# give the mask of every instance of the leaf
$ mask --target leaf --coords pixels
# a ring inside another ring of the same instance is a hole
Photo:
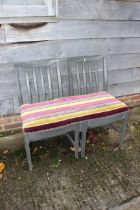
[[[117,147],[113,150],[112,154],[113,153],[119,150],[120,148],[121,147]]]
[[[0,162],[0,173],[4,170],[5,166],[6,165],[2,162]]]
[[[4,153],[2,154],[7,155],[9,151],[7,150],[9,149],[7,149],[2,152]]]
[[[75,147],[71,147],[70,150],[74,152],[75,152]]]
[[[75,152],[75,147],[71,147],[70,150],[73,152]],[[80,153],[81,149],[79,146],[79,151]]]
[[[27,164],[27,160],[24,160],[21,162],[21,166],[25,166]]]
[[[130,150],[134,147],[130,146],[126,149]]]
[[[38,148],[36,147],[35,147],[32,153],[33,155],[37,152]]]
[[[57,168],[61,166],[61,160],[55,160],[57,161],[53,161],[55,162],[50,166],[48,167],[53,168]]]

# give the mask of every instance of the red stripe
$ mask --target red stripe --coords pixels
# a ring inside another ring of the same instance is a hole
[[[106,92],[98,92],[100,93],[95,93],[84,95],[72,96],[60,98],[49,101],[42,102],[31,104],[25,104],[20,107],[20,112],[24,112],[24,111],[29,109],[35,107],[46,105],[56,104],[60,102],[72,101],[75,100],[82,99],[90,97],[93,97],[105,95],[110,95]]]
[[[126,111],[128,111],[128,107],[127,106],[122,108],[121,108],[105,112],[93,114],[91,115],[87,115],[85,116],[72,119],[69,119],[67,120],[54,123],[43,125],[27,128],[24,129],[24,132],[34,132],[48,129],[55,128],[62,126],[68,125],[69,124],[78,122],[86,120],[94,119],[102,117],[105,117],[120,113]]]
[[[52,110],[42,111],[38,111],[37,109],[35,113],[27,114],[24,116],[22,116],[22,120],[25,121],[31,118],[33,118],[35,121],[35,118],[40,116],[41,118],[41,116],[53,113],[58,113],[60,112],[72,110],[72,113],[76,112],[73,110],[76,109],[88,107],[86,108],[89,109],[89,107],[94,106],[92,107],[95,108],[97,107],[94,107],[96,105],[100,106],[101,105],[109,105],[113,103],[111,102],[116,102],[116,103],[120,102],[116,99],[114,98],[112,99],[107,99],[100,101],[91,102],[77,105],[75,105],[67,107],[56,108]]]

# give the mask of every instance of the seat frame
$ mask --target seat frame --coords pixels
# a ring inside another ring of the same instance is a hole
[[[42,140],[47,138],[47,139],[51,137],[51,138],[62,135],[66,135],[69,140],[70,140],[72,144],[75,148],[75,158],[78,158],[79,154],[79,137],[80,127],[79,123],[76,123],[72,124],[65,126],[53,129],[46,130],[34,132],[24,132],[24,139],[26,152],[28,164],[29,170],[31,171],[33,166],[32,164],[30,148],[30,143],[36,141]],[[74,138],[68,133],[72,131],[74,131]]]
[[[88,127],[93,128],[102,126],[110,124],[113,128],[119,132],[120,136],[120,143],[122,144],[124,141],[127,126],[128,116],[128,111],[126,111],[121,113],[105,117],[98,118],[90,120],[82,121],[77,123],[73,123],[68,125],[46,130],[33,132],[24,132],[24,136],[25,146],[26,151],[29,170],[32,170],[33,165],[32,164],[30,148],[30,143],[36,141],[50,138],[61,135],[66,135],[67,137],[75,148],[75,158],[78,158],[79,152],[81,146],[81,156],[83,157],[85,156],[86,134]],[[80,57],[74,58],[62,59],[63,63],[65,59],[65,68],[67,68],[67,73],[65,73],[68,79],[69,96],[74,95],[74,89],[76,84],[78,91],[78,95],[87,94],[87,89],[89,88],[91,93],[95,92],[106,91],[108,86],[107,64],[105,56],[98,56],[90,57]],[[37,63],[24,63],[15,65],[17,76],[17,83],[19,99],[19,104],[24,104],[24,98],[27,94],[28,96],[26,103],[34,103],[32,96],[31,83],[33,83],[35,92],[35,99],[38,103],[40,98],[38,80],[35,69],[38,67],[38,71],[40,72],[41,84],[41,88],[43,92],[43,101],[53,99],[53,93],[52,84],[54,79],[51,79],[51,70],[50,66],[56,64],[56,73],[58,80],[58,92],[59,98],[63,97],[63,87],[62,73],[65,69],[61,70],[61,60],[56,60],[44,61]],[[48,90],[45,90],[44,77],[42,69],[45,67],[46,72],[48,80]],[[103,75],[102,82],[103,86],[101,91],[100,89],[99,84],[101,82],[99,76],[101,69],[102,65],[102,69]],[[122,125],[120,129],[117,129],[112,123],[117,121],[121,121]],[[21,80],[20,73],[25,71],[25,84],[23,85]],[[95,77],[95,91],[93,91],[94,87],[92,77],[94,73]],[[76,69],[73,69],[71,65],[74,61],[76,63]],[[89,81],[90,87],[88,86],[88,82],[86,81],[87,73],[89,74]],[[32,72],[32,78],[33,82],[31,82],[29,74],[30,69]],[[81,92],[81,83],[83,83],[84,89],[84,93]],[[68,133],[74,130],[74,138]],[[82,74],[80,71],[79,63],[82,64]],[[88,67],[88,71],[86,68],[85,62],[89,62]],[[26,85],[27,90],[25,95],[23,89],[24,89]],[[46,96],[46,92],[44,91],[48,91],[49,99]],[[81,73],[83,76],[83,80],[81,80]],[[98,63],[100,66],[98,68]]]
[[[82,122],[81,123],[80,129],[81,135],[80,143],[81,147],[81,157],[85,157],[85,151],[86,141],[86,137],[87,129],[90,128],[94,128],[109,125],[111,125],[112,128],[119,133],[120,137],[120,144],[124,144],[123,143],[125,139],[125,137],[128,121],[128,116],[129,112],[127,111],[117,114],[105,117],[103,117],[86,121]],[[111,124],[116,122],[119,121],[121,122],[121,126],[122,127],[118,128],[114,125]]]

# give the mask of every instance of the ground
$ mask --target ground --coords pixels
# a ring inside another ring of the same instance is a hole
[[[33,171],[29,172],[27,169],[27,163],[24,149],[12,154],[6,151],[0,156],[0,162],[4,163],[6,167],[0,177],[0,209],[5,210],[87,210],[100,210],[115,209],[140,210],[140,201],[139,199],[140,191],[140,124],[139,119],[140,113],[132,111],[126,137],[126,141],[122,147],[119,147],[118,142],[118,136],[113,130],[90,130],[88,134],[88,143],[86,149],[87,153],[85,158],[80,158],[76,160],[73,153],[70,148],[71,146],[65,137],[54,138],[53,141],[44,141],[32,145],[33,166]],[[129,206],[132,200],[134,206]]]

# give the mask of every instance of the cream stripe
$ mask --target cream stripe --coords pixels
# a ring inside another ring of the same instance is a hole
[[[91,114],[95,114],[100,113],[104,111],[109,111],[120,108],[126,107],[126,105],[124,104],[116,104],[106,107],[98,108],[91,110],[87,110],[75,113],[67,114],[58,116],[58,117],[47,118],[45,119],[36,120],[32,122],[25,123],[23,124],[23,128],[28,128],[46,124],[57,122],[69,119],[73,119],[73,118],[85,116]]]
[[[85,100],[77,102],[73,102],[68,104],[66,103],[60,104],[62,105],[58,105],[51,107],[47,107],[39,109],[34,110],[21,113],[21,116],[25,116],[29,114],[35,113],[43,111],[53,110],[54,109],[66,107],[70,107],[74,105],[87,104],[85,103],[100,101],[108,99],[114,99],[114,97],[110,96],[106,97],[96,99],[86,100]]]
[[[49,113],[37,116],[36,114],[36,116],[28,117],[25,119],[23,119],[24,123],[31,122],[35,120],[49,118],[56,117],[58,116],[67,114],[72,113],[76,113],[80,111],[88,110],[92,110],[94,109],[103,107],[108,106],[115,104],[117,104],[116,101],[112,101],[114,102],[111,102],[94,106],[93,107],[93,103],[92,105],[88,105],[88,106],[89,107],[85,106],[81,108],[79,105],[78,107],[73,109],[73,108],[65,110],[66,111],[56,111],[55,113],[50,111],[49,112]],[[120,103],[121,105],[121,102]]]
[[[36,106],[31,106],[33,104],[28,104],[27,106],[30,105],[30,106],[31,107],[26,107],[26,106],[25,104],[26,109],[25,107],[25,111],[24,108],[21,112],[31,111],[33,110],[40,109],[48,107],[52,107],[57,105],[61,105],[65,103],[69,104],[69,103],[82,101],[85,100],[90,100],[94,98],[94,99],[103,98],[101,97],[106,97],[110,96],[110,94],[98,95],[95,96],[90,94],[91,95],[87,95],[89,96],[85,98],[86,97],[77,98],[73,99],[72,97],[72,100],[70,96],[69,99],[67,96],[66,98],[64,97],[62,98],[63,100],[63,101],[62,101],[58,100],[58,99],[53,99],[52,102],[52,103],[47,104],[47,103],[42,105],[41,102],[37,103],[36,102]],[[57,100],[59,101],[56,103],[55,100],[57,101]],[[25,106],[23,105],[20,107]],[[64,101],[64,98],[66,100]],[[85,96],[84,94],[83,96]]]

